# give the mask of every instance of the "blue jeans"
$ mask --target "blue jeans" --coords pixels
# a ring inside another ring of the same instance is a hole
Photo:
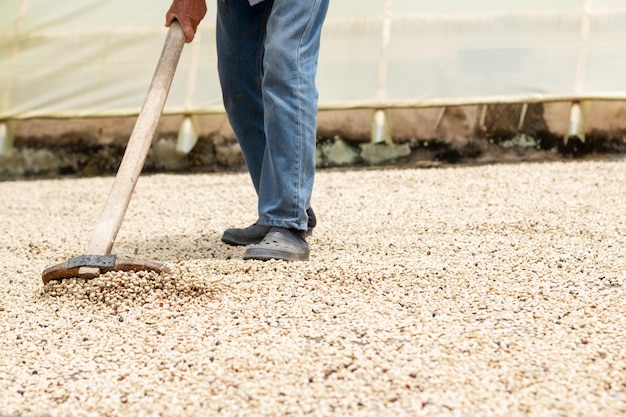
[[[247,0],[217,0],[217,40],[218,68],[224,103],[230,123],[238,140],[258,198],[258,224],[306,230],[308,217],[305,210],[309,208],[314,179],[318,93],[315,82],[321,31],[329,0],[266,0],[252,7]]]

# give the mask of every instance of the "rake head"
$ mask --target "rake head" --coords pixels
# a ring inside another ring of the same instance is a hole
[[[96,277],[101,274],[111,271],[154,271],[158,273],[165,272],[169,272],[169,269],[162,264],[157,262],[140,260],[127,258],[125,259],[118,259],[115,255],[93,256],[82,256],[68,259],[66,262],[55,265],[44,270],[42,274],[43,283],[46,284],[50,281],[55,280],[61,280],[73,278],[91,279]]]

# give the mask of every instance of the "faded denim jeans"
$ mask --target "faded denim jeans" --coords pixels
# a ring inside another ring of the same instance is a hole
[[[218,68],[224,103],[229,120],[237,137],[258,198],[258,224],[306,230],[308,217],[305,210],[309,207],[314,182],[318,92],[315,82],[320,44],[320,35],[329,0],[265,0],[251,7],[247,0],[217,0],[217,38]]]

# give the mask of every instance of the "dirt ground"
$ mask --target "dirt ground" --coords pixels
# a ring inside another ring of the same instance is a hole
[[[625,160],[458,166],[434,169],[321,170],[317,176],[313,201],[319,223],[310,239],[311,261],[302,263],[242,261],[243,248],[224,245],[219,238],[226,227],[247,225],[255,220],[255,196],[246,173],[160,174],[142,176],[114,248],[116,254],[165,262],[171,273],[109,273],[90,281],[70,280],[42,285],[40,274],[47,267],[83,253],[114,178],[102,177],[0,182],[0,222],[3,226],[0,264],[0,416],[257,416],[261,415],[416,416],[614,416],[626,414],[626,205]]]

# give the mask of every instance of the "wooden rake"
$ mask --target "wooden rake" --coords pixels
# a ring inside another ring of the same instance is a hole
[[[61,280],[76,277],[91,279],[102,273],[115,270],[130,271],[144,270],[161,272],[169,270],[160,263],[133,259],[121,259],[110,253],[131,199],[135,186],[142,169],[168,95],[178,62],[184,46],[184,34],[179,23],[174,21],[168,31],[160,57],[148,91],[130,137],[122,160],[102,213],[93,234],[85,255],[70,258],[63,263],[45,269],[41,275],[44,285],[53,280]]]

